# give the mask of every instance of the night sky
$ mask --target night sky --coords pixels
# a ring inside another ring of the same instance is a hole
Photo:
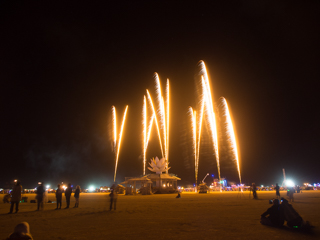
[[[154,73],[158,72],[162,86],[169,77],[171,86],[170,151],[170,173],[175,173],[182,179],[179,184],[186,185],[195,183],[188,108],[197,106],[198,62],[205,61],[209,74],[215,102],[222,96],[226,98],[231,109],[241,154],[241,173],[243,182],[269,185],[283,182],[282,168],[286,169],[286,176],[300,184],[304,182],[319,182],[320,161],[319,156],[320,117],[319,108],[319,7],[319,1],[191,1],[149,1],[148,5],[140,1],[85,1],[50,2],[28,1],[0,1],[0,70],[1,90],[0,152],[1,162],[0,187],[10,186],[14,179],[20,179],[24,188],[34,188],[39,180],[52,185],[62,182],[70,182],[85,188],[92,184],[96,186],[111,185],[114,171],[114,156],[111,150],[110,133],[111,105],[116,106],[119,121],[127,104],[129,107],[121,148],[116,182],[123,182],[125,177],[142,176],[142,112],[143,98],[147,88],[155,99]],[[199,167],[199,181],[208,173],[218,176],[215,158],[209,136],[204,128]],[[226,149],[221,147],[221,176],[230,181],[238,181],[236,167]],[[157,138],[154,131],[147,154],[147,159],[161,155]],[[213,181],[210,175],[206,183]]]

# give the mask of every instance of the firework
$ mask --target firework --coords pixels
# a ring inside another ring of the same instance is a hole
[[[113,133],[114,138],[113,140],[114,144],[113,148],[115,153],[115,166],[114,181],[115,183],[117,170],[119,155],[120,151],[121,141],[123,133],[124,125],[128,108],[128,105],[127,105],[124,112],[122,120],[122,122],[119,135],[117,135],[117,127],[116,122],[117,124],[116,117],[116,110],[114,106],[112,106],[113,118],[113,127],[114,135]]]
[[[224,117],[225,115],[226,120],[225,124],[226,128],[226,132],[228,140],[230,144],[237,166],[238,173],[240,182],[241,185],[241,180],[240,167],[238,151],[237,144],[236,140],[235,133],[230,113],[226,99],[223,97],[221,97],[220,100],[222,106],[223,112]]]
[[[162,95],[160,81],[159,77],[157,73],[155,73],[154,78],[155,78],[155,82],[157,101],[157,107],[156,109],[150,93],[147,89],[147,98],[151,108],[152,115],[147,129],[147,101],[145,101],[143,108],[143,163],[144,161],[143,168],[143,172],[145,176],[146,152],[150,136],[150,134],[153,122],[155,122],[159,141],[162,156],[166,161],[168,166],[169,150],[169,81],[167,78],[166,91],[166,99],[165,101]],[[167,174],[169,168],[167,168]]]
[[[206,67],[203,61],[200,61],[200,65],[201,69],[200,71],[202,87],[203,94],[202,97],[202,104],[204,104],[205,108],[207,122],[208,122],[211,135],[213,142],[213,146],[215,154],[217,165],[219,179],[220,181],[220,164],[218,148],[217,127],[214,108],[213,105],[213,100],[207,72]]]

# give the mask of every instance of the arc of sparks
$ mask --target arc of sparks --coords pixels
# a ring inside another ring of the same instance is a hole
[[[202,60],[199,64],[201,68],[200,72],[201,76],[201,79],[203,94],[204,92],[202,101],[204,101],[206,110],[206,114],[209,125],[210,131],[211,131],[211,135],[213,142],[213,146],[215,154],[216,159],[219,178],[220,181],[220,164],[218,147],[217,128],[216,120],[215,115],[213,104],[213,100],[207,72],[205,64]]]
[[[220,100],[222,105],[223,111],[223,113],[226,118],[226,128],[227,138],[229,139],[231,146],[231,148],[235,157],[235,162],[236,160],[237,167],[240,183],[241,185],[241,174],[240,169],[239,156],[238,151],[236,138],[234,129],[232,121],[230,112],[226,99],[223,97],[221,97]]]
[[[163,158],[164,156],[162,144],[160,131],[159,126],[159,125],[156,112],[155,110],[151,96],[148,90],[147,91],[147,95],[149,102],[151,106],[152,112],[153,110],[153,115],[155,119],[156,129],[157,127],[158,136],[160,144],[161,152]]]
[[[113,125],[113,152],[116,152],[117,142],[117,128],[116,113],[116,109],[113,105],[112,107]]]
[[[170,103],[169,105],[170,100],[169,95],[169,79],[167,79],[166,90],[166,128],[166,139],[167,137],[166,146],[166,156],[167,166],[169,163],[169,111],[170,113],[169,109]],[[167,169],[166,173],[168,173],[168,168],[169,170],[168,166]]]
[[[191,116],[191,124],[192,130],[193,148],[195,164],[195,181],[197,185],[198,174],[198,170],[199,160],[197,152],[198,147],[197,146],[197,116],[196,111],[194,111],[192,107],[189,107],[189,111]]]
[[[145,109],[147,109],[147,100],[143,108],[143,130],[147,134],[143,136],[144,141],[143,146],[143,156],[144,166],[143,172],[145,175],[146,151],[150,137],[151,130],[153,122],[155,122],[161,151],[162,157],[166,160],[167,166],[169,163],[169,108],[170,104],[169,91],[169,79],[167,79],[166,89],[165,96],[166,98],[164,99],[161,92],[161,87],[159,75],[155,72],[154,77],[155,81],[157,105],[157,109],[156,109],[151,97],[150,93],[147,89],[147,95],[148,103],[150,104],[152,112],[152,116],[149,124],[147,128],[147,112]],[[165,173],[168,173],[168,167]]]
[[[142,114],[143,118],[142,125],[143,123],[143,175],[145,175],[146,161],[146,157],[147,139],[147,103],[146,96],[144,96],[143,106],[143,110]]]
[[[122,120],[121,128],[120,131],[118,139],[117,136],[116,119],[116,111],[114,106],[112,107],[113,111],[113,115],[114,131],[114,142],[116,146],[115,162],[115,166],[114,181],[115,183],[116,177],[117,169],[119,157],[121,142],[122,137],[123,133],[124,125],[126,118],[127,111],[128,109],[128,105],[127,105],[124,112]]]
[[[146,96],[144,96],[143,111],[142,110],[143,118],[143,122],[142,120],[143,128],[143,175],[145,175],[146,165],[146,153],[150,137],[152,126],[153,122],[155,118],[155,116],[153,113],[150,119],[149,124],[147,122],[147,101]]]

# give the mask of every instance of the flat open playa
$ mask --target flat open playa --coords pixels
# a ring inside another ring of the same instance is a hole
[[[29,223],[32,236],[35,240],[44,239],[300,239],[320,239],[319,223],[320,219],[320,191],[304,191],[298,194],[294,194],[295,201],[292,205],[303,218],[311,222],[315,227],[312,234],[308,234],[289,230],[285,228],[276,228],[260,225],[260,215],[271,206],[267,201],[275,196],[275,191],[271,192],[258,192],[258,200],[254,200],[249,196],[249,192],[240,193],[236,192],[218,192],[206,194],[188,193],[182,193],[180,199],[176,199],[176,194],[150,195],[144,196],[138,195],[132,196],[118,195],[117,210],[109,211],[109,196],[105,193],[80,193],[80,208],[74,208],[74,199],[72,194],[71,201],[71,208],[67,209],[55,210],[56,203],[45,203],[43,211],[35,211],[38,205],[29,201],[36,198],[34,194],[23,194],[29,198],[27,203],[20,203],[20,211],[16,214],[7,214],[11,205],[3,203],[1,198],[0,211],[0,239],[6,238],[13,230],[16,224],[25,221]],[[49,194],[48,199],[55,202],[55,194]],[[66,206],[64,196],[62,208]],[[285,196],[285,192],[281,192],[281,196]]]

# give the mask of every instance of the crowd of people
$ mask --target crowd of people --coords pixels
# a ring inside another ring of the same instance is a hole
[[[280,197],[280,188],[277,182],[275,189],[276,191],[276,198],[269,201],[273,205],[265,211],[261,216],[260,224],[276,227],[282,227],[286,221],[288,227],[292,229],[309,230],[313,227],[308,221],[304,221],[302,218],[288,201],[294,202],[293,194],[296,190],[293,188],[288,188],[287,193],[289,200]],[[67,188],[63,191],[60,185],[58,185],[55,193],[57,206],[55,210],[61,209],[62,205],[62,197],[64,192],[66,201],[66,209],[70,208],[70,199],[73,191],[71,183],[69,183]],[[33,239],[30,233],[28,222],[22,222],[15,227],[14,232],[6,239]],[[19,180],[17,181],[11,193],[11,202],[9,214],[12,214],[15,207],[15,213],[19,212],[19,204],[21,200],[22,186]],[[37,211],[43,210],[43,205],[45,194],[46,192],[42,181],[37,188],[36,194],[37,206]],[[111,188],[111,193],[109,194],[110,200],[110,212],[112,209],[116,210],[117,196],[116,187],[114,184]],[[79,208],[80,186],[77,185],[74,193],[75,203],[74,208]],[[253,194],[253,199],[258,199],[254,182],[251,189]],[[180,198],[180,192],[176,198]]]
[[[66,200],[66,205],[65,209],[69,209],[70,205],[71,196],[73,191],[71,183],[69,183],[67,188],[64,191],[61,187],[61,185],[57,185],[57,188],[55,192],[56,200],[56,210],[62,209],[62,197],[64,192]],[[21,200],[22,196],[22,186],[20,181],[17,181],[11,193],[11,203],[10,210],[9,214],[12,214],[15,206],[15,213],[19,212],[19,204]],[[37,211],[43,210],[44,206],[43,204],[45,200],[46,196],[46,191],[44,187],[43,182],[39,182],[39,185],[36,190]],[[109,194],[110,200],[110,210],[115,209],[116,211],[117,194],[115,190],[117,185],[113,185],[111,188],[111,193]],[[78,184],[74,192],[75,204],[73,208],[79,208],[79,202],[80,194],[81,190]]]
[[[11,193],[11,201],[10,199],[11,204],[9,214],[12,214],[15,206],[15,212],[16,214],[19,210],[19,204],[22,198],[22,186],[20,181],[17,181]],[[69,182],[68,186],[64,192],[63,190],[60,185],[57,185],[57,188],[55,193],[56,197],[56,201],[57,205],[56,210],[61,209],[62,205],[62,199],[63,191],[65,195],[66,201],[66,209],[70,207],[70,201],[73,190],[72,191],[72,186]],[[46,199],[46,191],[43,185],[43,182],[40,182],[39,185],[36,190],[37,211],[43,210],[44,206],[43,204]],[[80,187],[81,186],[77,185],[74,193],[75,203],[74,208],[79,208]]]
[[[280,188],[277,182],[275,187],[276,193],[276,198],[270,201],[273,205],[264,212],[261,216],[261,224],[276,227],[282,227],[286,221],[287,222],[287,226],[292,229],[305,230],[309,230],[313,227],[308,221],[304,221],[302,218],[292,206],[289,202],[294,202],[293,193],[294,195],[295,191],[300,192],[299,188],[295,189],[294,187],[289,187],[287,190],[287,194],[289,201],[284,198],[280,198]]]
[[[261,224],[276,227],[282,227],[286,221],[288,227],[292,229],[305,230],[309,230],[313,227],[311,225],[308,221],[304,221],[302,218],[292,206],[293,205],[289,204],[288,200],[284,198],[279,199],[275,198],[272,202],[273,205],[264,212],[261,216]]]

